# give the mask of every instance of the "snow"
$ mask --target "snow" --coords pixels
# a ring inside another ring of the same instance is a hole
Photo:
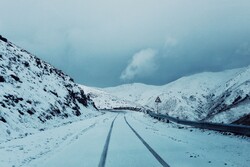
[[[5,42],[0,39],[0,75],[1,79],[0,84],[0,141],[4,141],[29,135],[37,132],[42,129],[49,129],[71,121],[76,121],[90,114],[94,115],[99,113],[94,111],[91,100],[87,99],[81,88],[68,76],[59,70],[10,42]]]
[[[250,114],[250,66],[243,68],[237,73],[235,77],[232,78],[212,91],[212,95],[209,99],[207,105],[205,105],[204,109],[208,110],[210,114],[206,118],[207,120],[215,122],[219,122],[222,121],[226,123],[230,123],[235,121],[242,117],[243,117]]]
[[[242,167],[247,167],[250,161],[249,152],[250,141],[248,137],[244,137],[229,135],[223,135],[219,132],[198,130],[187,126],[181,126],[174,124],[169,124],[157,121],[142,113],[124,111],[120,112],[107,112],[104,114],[68,124],[56,128],[50,129],[19,139],[14,139],[10,141],[0,143],[0,166],[8,167],[17,166],[15,167],[24,166],[44,167],[55,166],[72,166],[76,167],[85,166],[98,166],[98,165],[104,145],[111,123],[115,117],[119,114],[114,123],[113,131],[111,137],[105,166],[160,166],[158,161],[154,157],[146,148],[127,125],[124,120],[125,115],[130,124],[149,145],[172,167],[185,166],[185,167],[202,166],[219,166]]]
[[[153,110],[156,110],[155,98],[159,96],[162,101],[159,105],[159,109],[160,113],[183,119],[201,121],[199,120],[205,121],[231,123],[249,114],[250,114],[250,89],[249,85],[250,81],[250,67],[228,70],[220,72],[205,72],[184,77],[165,85],[161,86],[145,85],[146,84],[137,83],[121,85],[116,87],[104,88],[94,88],[83,86],[84,91],[88,93],[99,109],[109,109],[123,107],[146,108]]]
[[[141,108],[142,106],[138,104],[131,101],[127,100],[124,98],[120,98],[110,93],[108,93],[104,91],[99,88],[88,87],[83,85],[80,85],[80,86],[89,97],[94,101],[95,105],[97,108],[102,110],[105,109],[109,109],[125,107]]]
[[[107,118],[110,115],[100,115],[96,117],[90,117],[83,119],[79,121],[72,122],[71,124],[66,124],[62,126],[53,128],[37,133],[21,138],[13,139],[9,141],[1,142],[0,145],[0,166],[9,167],[16,166],[34,166],[38,164],[43,164],[44,160],[49,158],[61,151],[65,148],[72,143],[76,141],[87,131],[96,126],[100,119],[102,120]]]
[[[158,95],[163,102],[159,105],[160,113],[191,120],[200,120],[230,123],[248,114],[250,110],[250,74],[250,66],[245,68],[229,70],[215,73],[207,72],[184,77],[163,86],[156,86],[140,84],[130,84],[104,89],[88,87],[74,83],[71,78],[52,66],[11,43],[0,40],[0,153],[0,166],[6,167],[31,166],[37,167],[62,166],[98,166],[108,132],[112,121],[117,115],[111,136],[106,162],[106,166],[161,166],[158,162],[128,126],[125,121],[124,117],[145,141],[171,166],[218,166],[247,167],[250,162],[249,151],[250,139],[246,137],[227,135],[223,135],[218,132],[197,129],[187,126],[181,126],[173,123],[167,124],[154,119],[142,113],[125,111],[110,112],[102,111],[97,112],[94,107],[93,102],[98,109],[131,108],[146,108],[155,109],[155,99]]]
[[[128,120],[145,140],[172,166],[183,166],[187,167],[200,166],[233,166],[237,167],[242,166],[247,167],[250,161],[249,152],[250,141],[249,138],[244,139],[233,136],[224,136],[217,132],[211,131],[204,131],[186,126],[183,125],[184,129],[179,129],[178,125],[162,123],[155,120],[141,113],[129,113],[127,117]]]
[[[124,114],[127,115],[124,113],[120,113],[115,122],[111,139],[109,148],[106,162],[106,166],[113,167],[122,166],[126,167],[127,166],[161,166],[161,165],[152,155],[142,143],[128,126],[124,120]]]
[[[105,141],[108,132],[112,121],[116,115],[107,113],[100,118],[97,119],[99,120],[92,119],[91,122],[95,122],[95,125],[90,129],[78,137],[77,141],[65,147],[60,151],[58,151],[53,155],[49,157],[46,161],[37,161],[39,162],[37,166],[40,167],[45,167],[43,166],[50,167],[59,166],[63,167],[74,166],[74,167],[81,166],[98,166],[99,158],[100,158]],[[36,166],[36,164],[32,164],[32,166]]]
[[[232,108],[225,112],[221,112],[217,114],[212,118],[211,119],[212,122],[218,122],[229,123],[234,122],[234,121],[239,119],[243,116],[244,116],[248,115],[250,110],[250,106],[249,101],[248,103],[242,104],[241,105],[234,108]]]
[[[156,86],[140,84],[139,83],[122,85],[117,87],[105,88],[103,90],[109,93],[128,100],[133,101],[143,106],[151,108],[153,111],[156,108],[155,103],[155,99],[159,96],[162,101],[159,105],[159,109],[161,113],[165,114],[166,113],[170,115],[175,117],[179,117],[183,119],[195,120],[199,120],[204,117],[208,113],[199,110],[200,105],[207,102],[206,98],[215,87],[219,86],[227,81],[237,73],[240,69],[235,69],[233,70],[227,70],[227,71],[212,73],[214,72],[206,72],[185,77],[179,79],[175,81],[165,85],[161,86]]]

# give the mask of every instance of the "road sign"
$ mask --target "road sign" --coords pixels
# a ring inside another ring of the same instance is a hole
[[[158,96],[155,101],[157,103],[161,103],[161,99],[158,97],[160,96]]]
[[[161,99],[158,97],[160,96],[158,96],[155,101],[157,108],[157,114],[158,112],[158,104],[161,103]]]

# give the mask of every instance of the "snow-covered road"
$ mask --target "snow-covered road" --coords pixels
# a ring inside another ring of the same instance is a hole
[[[138,138],[126,123],[124,119],[125,111],[123,114],[119,114],[115,122],[113,131],[108,152],[106,166],[114,167],[121,166],[161,166],[161,165],[152,155],[144,145]]]
[[[210,131],[204,131],[197,129],[159,122],[144,114],[140,113],[125,111],[119,112],[107,112],[106,114],[45,131],[20,139],[16,139],[8,142],[0,143],[0,167],[22,166],[33,167],[83,167],[102,166],[113,167],[122,166],[126,167],[137,166],[165,166],[178,167],[211,166],[209,167],[221,166],[247,167],[250,162],[249,152],[250,144],[249,138],[223,135],[221,133]]]

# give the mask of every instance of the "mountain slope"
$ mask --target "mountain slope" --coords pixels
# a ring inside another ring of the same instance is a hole
[[[91,111],[85,107],[90,106],[91,109],[92,103],[87,97],[82,89],[78,85],[74,83],[73,79],[54,67],[31,54],[10,42],[6,39],[0,36],[0,131],[1,135],[0,140],[3,139],[15,137],[34,132],[34,131],[52,126],[58,125],[73,119],[80,119],[76,117],[83,116]]]
[[[106,92],[97,88],[88,87],[83,85],[80,85],[80,86],[84,91],[87,95],[88,97],[92,99],[96,107],[101,110],[110,110],[119,108],[123,109],[127,108],[128,109],[132,109],[142,108],[142,106],[138,104],[131,101],[125,100],[125,98],[120,98],[116,96]]]
[[[237,75],[218,87],[214,89],[208,98],[208,103],[203,108],[204,110],[208,110],[208,115],[203,119],[206,120],[218,122],[219,120],[223,120],[227,123],[237,121],[238,119],[242,119],[244,117],[248,117],[250,113],[250,66],[240,70],[237,74]],[[249,124],[248,120],[242,121],[244,120],[237,122],[240,123],[245,124]]]
[[[161,113],[166,114],[184,119],[193,120],[204,120],[218,122],[232,122],[241,117],[243,115],[235,116],[238,114],[233,114],[232,119],[228,119],[227,117],[222,117],[217,120],[215,119],[209,119],[208,117],[214,110],[211,106],[218,102],[224,92],[229,91],[228,87],[236,92],[243,92],[239,98],[237,93],[231,94],[232,98],[231,97],[232,102],[236,100],[242,101],[244,99],[249,97],[247,96],[249,88],[246,88],[247,84],[249,81],[249,73],[248,68],[237,69],[229,70],[221,72],[206,72],[185,77],[179,79],[166,85],[160,86],[153,86],[141,84],[131,84],[123,85],[116,87],[112,88],[108,88],[102,89],[119,97],[134,101],[144,106],[146,106],[154,110],[156,109],[155,102],[156,97],[159,96],[163,102],[159,104],[159,109]],[[223,85],[227,85],[227,87],[222,87]],[[211,95],[215,92],[217,95]],[[239,86],[235,86],[237,82]],[[217,99],[210,97],[218,97]],[[243,75],[242,71],[245,71]],[[244,105],[241,103],[241,107]],[[245,111],[249,113],[249,110]],[[215,115],[219,114],[217,112]],[[247,106],[249,103],[246,103]]]

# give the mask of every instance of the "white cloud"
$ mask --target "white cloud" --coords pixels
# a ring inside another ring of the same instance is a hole
[[[120,79],[125,80],[132,80],[136,77],[143,77],[148,76],[152,74],[156,71],[157,67],[155,59],[157,54],[156,50],[155,50],[148,48],[135,53],[131,61],[124,71],[122,73],[120,77]]]

